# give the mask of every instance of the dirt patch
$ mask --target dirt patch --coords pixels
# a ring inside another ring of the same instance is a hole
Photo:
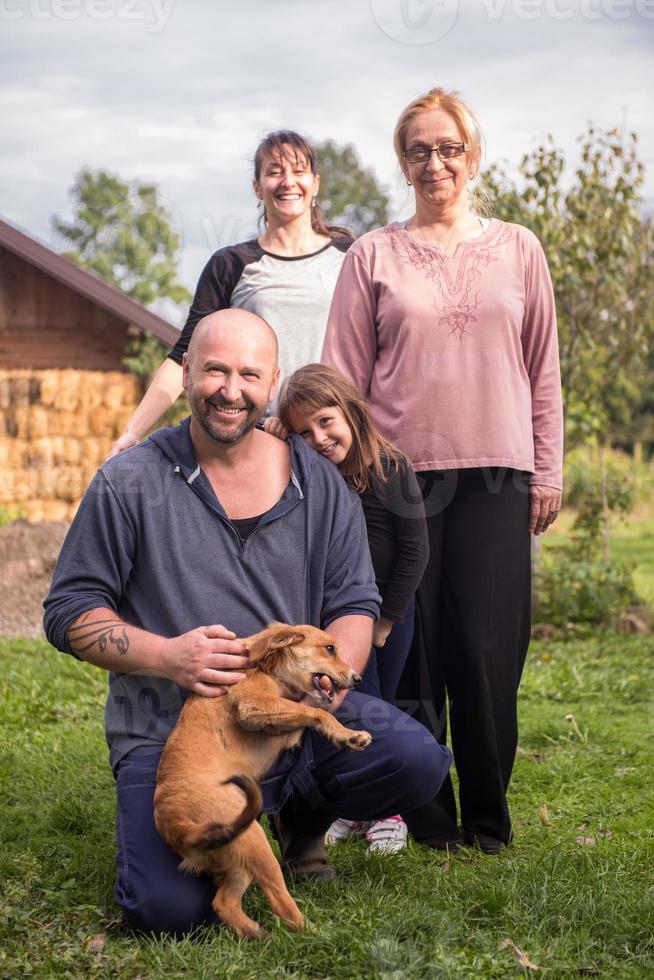
[[[2,584],[0,591],[0,635],[12,637],[21,636],[31,638],[43,636],[42,623],[43,610],[42,603],[48,589],[58,554],[69,525],[64,522],[33,524],[20,520],[0,528],[0,580]]]

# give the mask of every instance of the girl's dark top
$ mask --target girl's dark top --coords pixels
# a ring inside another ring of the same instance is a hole
[[[373,476],[372,487],[361,494],[372,561],[378,588],[382,597],[381,616],[395,622],[402,622],[427,564],[429,553],[427,527],[422,496],[415,474],[407,462],[401,462],[398,468],[383,455],[382,464],[387,479],[385,483]]]

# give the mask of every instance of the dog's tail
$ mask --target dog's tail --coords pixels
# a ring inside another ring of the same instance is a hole
[[[204,849],[214,849],[228,844],[242,833],[257,817],[263,806],[262,796],[258,783],[252,777],[244,775],[236,775],[224,781],[223,785],[233,784],[239,787],[246,796],[246,805],[240,815],[230,823],[210,823],[203,826],[191,837],[186,839],[189,846]]]

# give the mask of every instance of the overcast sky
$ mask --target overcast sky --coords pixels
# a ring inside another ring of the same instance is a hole
[[[396,216],[408,213],[408,200],[392,152],[392,129],[405,103],[434,85],[458,88],[476,111],[485,132],[489,160],[505,159],[514,168],[522,155],[550,132],[574,162],[577,138],[589,120],[604,128],[624,125],[639,132],[642,158],[648,168],[647,195],[654,198],[654,138],[650,121],[654,78],[654,0],[357,0],[0,0],[0,214],[53,246],[51,215],[71,216],[68,192],[81,166],[109,169],[123,178],[156,182],[182,233],[181,279],[192,289],[206,257],[218,246],[252,236],[256,224],[250,161],[258,140],[269,129],[295,128],[315,139],[354,144],[364,164],[373,168],[392,196]]]

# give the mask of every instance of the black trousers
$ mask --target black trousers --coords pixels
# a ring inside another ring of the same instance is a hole
[[[511,469],[485,468],[419,473],[427,517],[431,552],[429,563],[416,596],[416,620],[412,650],[398,690],[397,705],[415,716],[445,745],[448,713],[450,734],[458,778],[461,822],[466,834],[480,833],[508,843],[512,832],[506,797],[517,745],[517,692],[529,643],[531,595],[528,474]],[[439,843],[459,837],[456,800],[449,774],[434,800],[404,816],[415,839],[427,843]]]

